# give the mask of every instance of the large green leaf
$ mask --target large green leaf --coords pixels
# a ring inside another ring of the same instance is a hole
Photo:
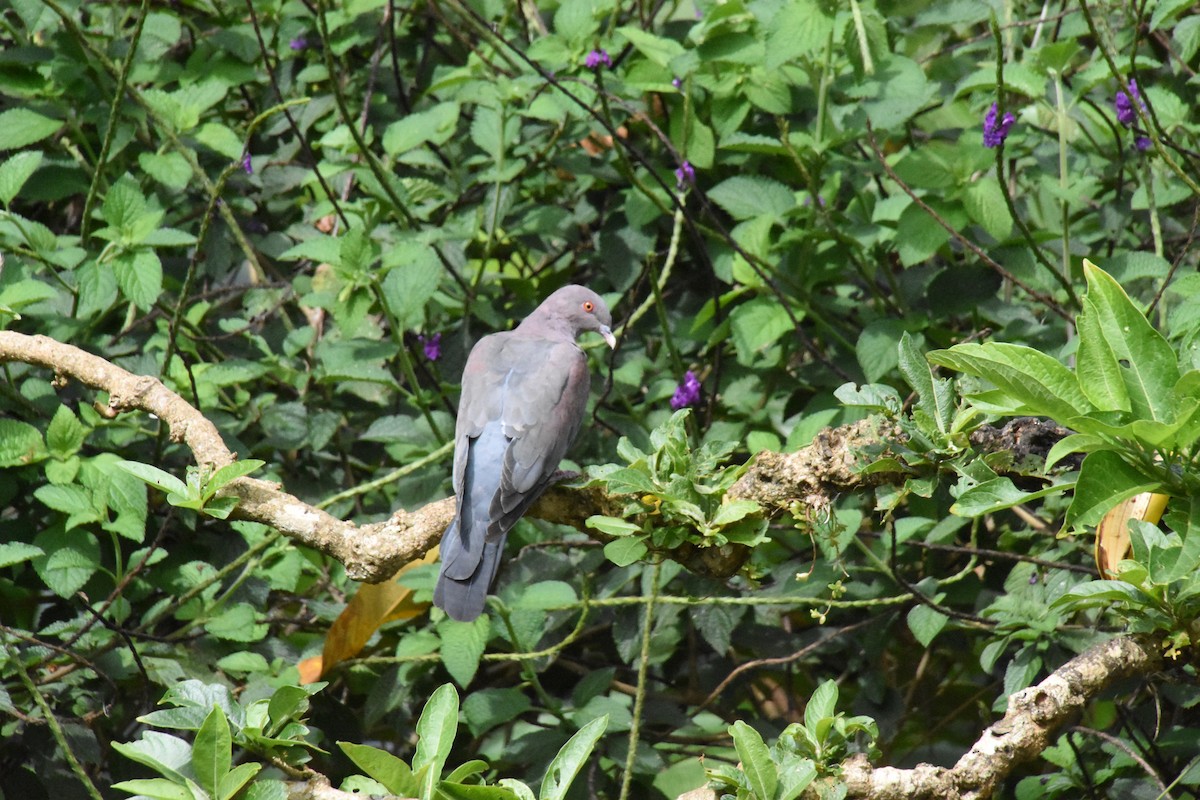
[[[1172,391],[1180,377],[1177,357],[1165,338],[1155,330],[1117,282],[1085,258],[1084,270],[1088,286],[1078,324],[1080,338],[1078,360],[1079,384],[1091,402],[1100,410],[1130,411],[1135,418],[1165,422],[1173,418]]]
[[[1092,411],[1094,407],[1083,392],[1074,373],[1057,360],[1032,348],[1019,345],[992,342],[983,344],[959,344],[949,349],[931,352],[926,357],[933,363],[986,379],[996,385],[1005,395],[1016,401],[1011,413],[1044,416],[1060,421]]]
[[[1161,488],[1160,482],[1145,474],[1127,463],[1111,450],[1101,450],[1087,455],[1082,464],[1073,499],[1066,513],[1065,521],[1068,528],[1076,529],[1097,524],[1109,510],[1125,499],[1144,492],[1153,492]]]

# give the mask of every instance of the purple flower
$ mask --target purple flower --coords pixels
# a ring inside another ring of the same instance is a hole
[[[424,335],[419,335],[417,340],[422,344],[424,353],[427,359],[434,362],[440,358],[440,342],[441,332],[433,334],[428,337]]]
[[[590,69],[597,69],[602,65],[609,68],[612,68],[612,60],[606,50],[602,49],[597,49],[590,51],[585,60],[586,67]]]
[[[998,120],[998,103],[993,103],[985,117],[983,125],[983,143],[986,148],[995,148],[1003,144],[1011,128],[1015,123],[1015,117],[1010,113],[1006,112],[1002,119]]]
[[[677,89],[681,89],[682,84],[682,80],[677,77],[672,79],[672,85]]]
[[[1137,150],[1141,152],[1144,152],[1150,149],[1152,145],[1150,138],[1145,136],[1137,136],[1134,143]]]
[[[1131,127],[1136,123],[1137,113],[1132,102],[1136,100],[1144,111],[1146,107],[1145,103],[1141,98],[1136,79],[1128,80],[1129,91],[1128,95],[1124,90],[1118,90],[1115,97],[1115,104],[1117,119],[1124,126]]]
[[[290,50],[297,51],[303,50],[309,47],[309,41],[303,36],[299,36],[290,40],[289,44]]]
[[[677,182],[677,188],[682,189],[695,182],[695,168],[685,159],[678,168],[674,172]]]
[[[685,374],[683,382],[678,385],[670,401],[671,406],[673,410],[679,410],[686,407],[694,407],[699,404],[701,393],[701,383],[693,371],[689,370]]]
[[[254,171],[252,165],[250,152],[246,151],[243,156],[241,164],[244,171],[249,175],[253,175]]]

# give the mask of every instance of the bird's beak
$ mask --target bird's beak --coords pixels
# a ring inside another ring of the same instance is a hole
[[[607,326],[601,325],[598,331],[611,349],[615,349],[616,345],[616,338],[611,329]]]

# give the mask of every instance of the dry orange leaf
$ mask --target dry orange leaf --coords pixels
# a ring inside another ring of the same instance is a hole
[[[1167,502],[1167,495],[1152,493],[1143,493],[1127,499],[1109,511],[1096,528],[1095,558],[1100,577],[1106,579],[1115,577],[1117,564],[1128,555],[1130,545],[1129,520],[1136,519],[1155,524],[1161,519]]]
[[[439,551],[435,546],[422,558],[406,564],[389,580],[376,584],[362,584],[328,631],[322,655],[304,660],[298,665],[301,683],[313,682],[339,662],[356,656],[376,630],[386,622],[401,619],[411,619],[425,612],[430,604],[426,602],[413,602],[413,591],[396,580],[408,570],[437,560]]]

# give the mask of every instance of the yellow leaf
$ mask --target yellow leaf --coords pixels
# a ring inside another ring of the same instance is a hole
[[[398,583],[397,579],[408,570],[437,560],[439,551],[435,546],[422,558],[406,564],[389,580],[376,584],[362,584],[327,632],[322,656],[308,659],[300,663],[301,683],[315,680],[339,662],[356,656],[374,633],[384,623],[399,619],[410,619],[423,613],[429,608],[429,603],[412,601],[412,590]]]
[[[1152,493],[1143,493],[1127,499],[1109,511],[1096,528],[1095,558],[1100,577],[1107,579],[1115,577],[1117,564],[1128,555],[1130,547],[1129,520],[1136,519],[1155,524],[1160,520],[1167,502],[1167,495]]]

